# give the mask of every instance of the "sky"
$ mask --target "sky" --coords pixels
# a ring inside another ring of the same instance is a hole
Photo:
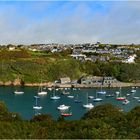
[[[117,44],[140,44],[140,1],[131,1],[127,0],[121,1],[122,0],[116,1],[117,0],[108,1],[100,0],[96,1],[92,0],[86,1],[80,1],[70,0],[58,1],[54,0],[50,1],[44,1],[35,0],[26,1],[28,0],[21,1],[15,0],[17,1],[8,0],[10,1],[0,1],[0,44],[19,44],[52,43],[76,44],[79,43],[95,43],[98,41],[102,43]]]

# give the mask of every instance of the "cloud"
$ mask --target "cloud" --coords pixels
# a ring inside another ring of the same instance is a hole
[[[10,44],[8,43],[17,44],[21,44],[44,43],[85,43],[89,42],[94,43],[98,41],[105,43],[121,44],[126,43],[140,43],[140,27],[140,2],[136,1],[137,2],[129,2],[131,1],[123,2],[110,2],[112,3],[106,2],[77,2],[73,2],[69,2],[61,3],[57,2],[53,3],[46,3],[46,7],[41,5],[43,4],[41,2],[39,6],[32,7],[30,10],[30,7],[24,9],[22,7],[18,7],[14,5],[6,6],[6,9],[0,11],[0,16],[1,20],[0,25],[0,32],[1,44]],[[25,13],[22,13],[22,9],[24,11],[27,10]],[[30,16],[26,15],[29,11]],[[42,18],[38,17],[41,14]]]

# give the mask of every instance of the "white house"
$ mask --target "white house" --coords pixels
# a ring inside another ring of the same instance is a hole
[[[135,53],[134,55],[130,55],[127,59],[122,62],[126,63],[135,63],[135,60],[134,62],[136,55]]]

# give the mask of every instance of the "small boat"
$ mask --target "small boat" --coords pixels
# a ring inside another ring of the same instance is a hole
[[[104,96],[109,97],[114,97],[114,94],[107,94]]]
[[[49,98],[53,99],[51,100],[57,100],[61,98],[58,96],[53,96]]]
[[[140,97],[136,96],[132,97],[135,99],[139,99]]]
[[[72,116],[72,111],[71,113],[70,109],[66,110],[61,112],[61,116],[67,117]]]
[[[126,99],[121,103],[124,105],[125,105],[129,103],[130,103],[130,101]]]
[[[60,107],[56,107],[60,110],[66,110],[70,108],[70,106],[67,106],[63,104],[63,105],[58,106]]]
[[[96,98],[92,100],[95,102],[99,102],[103,100],[102,98],[98,98],[97,95],[97,91],[96,94]]]
[[[130,96],[129,92],[128,94],[125,95]]]
[[[75,98],[77,98],[73,101],[76,103],[81,103],[82,101],[81,99],[80,101],[78,94],[77,95]]]
[[[38,95],[47,95],[47,92],[45,91],[40,91],[42,92],[38,92]]]
[[[17,91],[17,90],[13,93],[18,94],[24,94],[24,92],[22,91]]]
[[[55,100],[61,99],[60,98],[60,97],[56,95],[55,94],[55,88],[54,90],[52,98],[51,96],[50,99]]]
[[[61,116],[67,117],[72,116],[72,115],[71,111],[70,113],[61,113]]]
[[[65,95],[67,95],[71,93],[67,91],[63,91],[62,94]]]
[[[105,93],[107,92],[102,90],[102,86],[101,85],[101,90],[96,93],[101,94],[107,94]]]
[[[51,89],[53,88],[48,88],[49,91],[53,90]]]
[[[92,100],[95,102],[99,102],[103,100],[100,98],[96,98]]]
[[[126,97],[121,96],[121,86],[120,89],[119,94],[117,94],[116,100],[121,101],[127,100],[126,99]]]
[[[35,96],[34,96],[36,100],[36,103],[34,107],[33,105],[33,109],[39,110],[42,109],[42,106],[38,106],[38,99],[41,97]]]
[[[84,104],[83,107],[86,108],[91,109],[95,106],[91,103],[86,103],[88,104]]]
[[[66,96],[69,98],[74,98],[74,96],[68,95],[70,96]]]
[[[95,97],[93,96],[88,96],[89,99],[93,99]]]
[[[88,92],[87,94],[87,104],[84,104],[83,107],[86,108],[91,109],[95,106],[91,103],[88,103]]]
[[[41,82],[39,87],[38,90],[38,95],[47,95],[47,91],[43,91],[43,89],[42,82]]]
[[[131,93],[135,93],[136,92],[136,88],[134,87],[133,88],[132,86]]]
[[[116,95],[120,94],[120,92],[118,91],[116,91]]]

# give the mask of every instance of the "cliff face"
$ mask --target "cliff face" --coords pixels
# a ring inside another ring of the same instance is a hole
[[[24,81],[22,79],[18,78],[14,80],[13,85],[15,86],[19,86],[24,85]]]

